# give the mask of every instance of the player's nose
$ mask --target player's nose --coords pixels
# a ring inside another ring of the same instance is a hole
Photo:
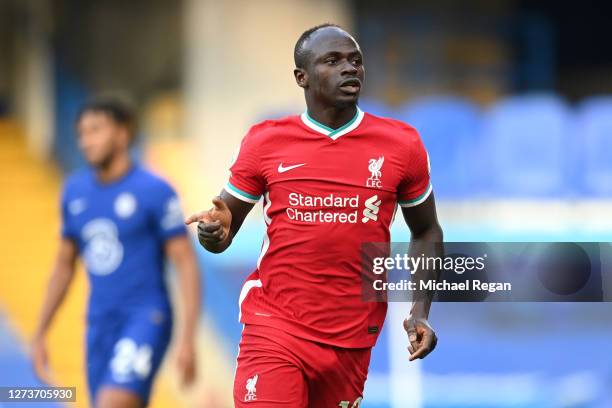
[[[357,72],[358,71],[354,64],[353,65],[350,61],[346,60],[342,65],[341,70],[341,74],[344,75],[354,76]]]

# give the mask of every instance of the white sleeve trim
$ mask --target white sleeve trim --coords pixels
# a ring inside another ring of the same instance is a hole
[[[418,205],[422,203],[428,198],[431,193],[433,189],[431,183],[430,183],[425,193],[418,197],[413,201],[411,201],[399,202],[399,205],[404,208],[413,207]]]
[[[260,198],[255,199],[248,197],[247,197],[232,189],[229,185],[224,185],[224,190],[231,195],[245,202],[254,204],[258,203]]]

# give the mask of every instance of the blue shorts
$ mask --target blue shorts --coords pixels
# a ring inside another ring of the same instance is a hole
[[[170,311],[165,308],[148,307],[127,311],[123,311],[106,315],[102,318],[91,319],[88,325],[86,338],[87,346],[87,371],[89,394],[93,405],[98,391],[105,386],[122,388],[136,393],[147,405],[155,374],[159,368],[171,338],[172,324],[172,316]]]

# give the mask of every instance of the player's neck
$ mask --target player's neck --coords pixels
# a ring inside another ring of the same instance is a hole
[[[354,118],[357,112],[357,106],[355,105],[341,108],[335,107],[331,107],[311,106],[313,105],[307,107],[307,111],[309,116],[316,121],[332,129],[337,129],[344,125]]]
[[[128,153],[122,153],[114,157],[105,165],[96,168],[96,176],[99,182],[106,184],[111,183],[120,179],[128,173],[132,167],[132,162]]]

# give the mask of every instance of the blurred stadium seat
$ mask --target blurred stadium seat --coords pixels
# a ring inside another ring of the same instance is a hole
[[[59,64],[55,73],[55,79],[57,83],[57,90],[55,96],[56,109],[55,114],[55,124],[54,153],[59,163],[65,171],[70,171],[85,164],[79,153],[76,141],[75,123],[75,119],[80,109],[90,96],[89,92],[79,80]]]
[[[429,153],[431,165],[432,181],[438,198],[463,198],[473,196],[477,193],[482,185],[479,178],[482,173],[480,168],[479,153],[481,134],[481,111],[474,103],[462,98],[449,96],[440,96],[421,99],[405,105],[399,112],[398,118],[407,122],[418,130]],[[468,156],[474,160],[465,160]]]
[[[572,172],[572,164],[576,162],[575,157],[570,161],[568,147],[571,135],[571,114],[566,105],[558,96],[546,94],[530,94],[502,99],[486,114],[482,130],[486,136],[481,153],[475,160],[485,160],[489,191],[494,195],[507,198],[546,198],[567,196],[572,188],[567,176]]]
[[[578,108],[577,123],[578,132],[574,135],[574,148],[581,153],[582,160],[578,175],[581,175],[580,180],[582,188],[581,193],[597,197],[612,197],[612,161],[610,155],[612,151],[612,97],[595,97],[584,100]]]

